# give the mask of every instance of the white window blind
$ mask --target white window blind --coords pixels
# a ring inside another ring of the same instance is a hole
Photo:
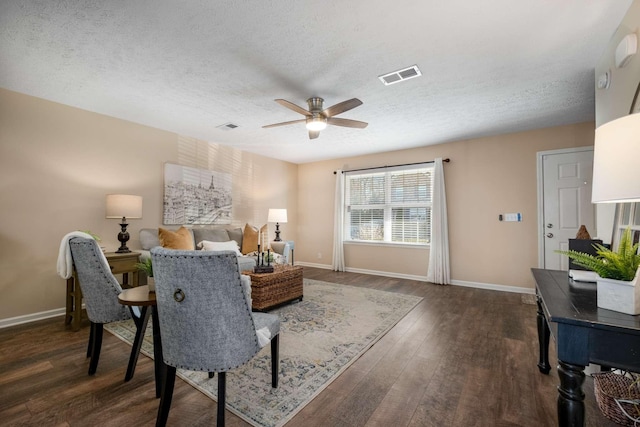
[[[617,251],[620,240],[627,227],[631,229],[632,243],[634,244],[640,242],[640,203],[621,203],[617,204],[616,213],[616,218],[614,228],[613,245],[613,249]]]
[[[430,243],[431,230],[432,184],[433,165],[428,164],[409,167],[399,167],[347,173],[345,181],[345,240],[413,244],[423,245]]]

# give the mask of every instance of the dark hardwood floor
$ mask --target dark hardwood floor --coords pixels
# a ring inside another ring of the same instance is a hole
[[[289,422],[286,426],[556,426],[556,387],[559,381],[554,369],[549,376],[540,374],[537,365],[536,305],[522,303],[522,295],[452,286],[438,286],[415,281],[351,273],[341,273],[306,267],[303,274],[308,278],[421,296],[425,299],[377,343]],[[159,401],[155,397],[152,360],[141,354],[134,378],[128,383],[123,382],[130,347],[106,331],[97,374],[92,377],[87,376],[88,361],[85,357],[89,323],[76,333],[64,327],[62,317],[47,320],[0,330],[0,426],[154,426]],[[175,426],[196,426],[215,425],[216,403],[177,378],[169,424]],[[593,393],[593,381],[588,376],[585,383],[587,426],[614,426],[597,409]],[[227,411],[227,425],[248,426],[244,421]],[[551,363],[555,366],[555,346],[551,343]]]

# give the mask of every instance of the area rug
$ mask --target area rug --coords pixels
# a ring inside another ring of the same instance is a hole
[[[276,427],[282,426],[298,412],[354,362],[421,301],[419,297],[312,280],[304,279],[304,301],[286,305],[270,312],[279,315],[281,322],[279,388],[271,389],[270,346],[266,347],[247,364],[227,374],[227,408],[246,421],[255,426]],[[178,370],[178,375],[206,395],[215,400],[217,395],[217,379],[209,379],[207,373]],[[126,342],[131,343],[135,334],[135,326],[131,320],[104,325],[107,330]],[[152,357],[153,353],[151,326],[149,322],[142,350],[145,355]]]

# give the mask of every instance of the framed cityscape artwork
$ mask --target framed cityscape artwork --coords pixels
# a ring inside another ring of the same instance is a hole
[[[165,163],[164,172],[163,224],[168,225],[203,224],[230,224],[232,217],[232,183],[231,174]]]

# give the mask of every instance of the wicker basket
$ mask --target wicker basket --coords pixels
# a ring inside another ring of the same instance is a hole
[[[252,300],[252,308],[255,310],[265,310],[290,301],[303,298],[303,268],[299,266],[281,265],[276,265],[274,273],[254,273],[251,271],[245,271],[242,273],[251,276]]]
[[[640,426],[640,391],[638,384],[634,384],[634,379],[626,375],[623,375],[612,372],[605,372],[592,374],[594,381],[594,392],[598,406],[604,415],[611,420],[621,425],[632,426]]]

